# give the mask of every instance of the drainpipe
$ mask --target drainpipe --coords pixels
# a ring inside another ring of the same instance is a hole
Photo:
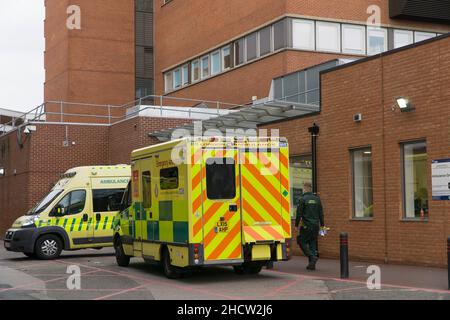
[[[320,130],[320,128],[315,122],[312,127],[308,128],[308,130],[311,135],[311,140],[312,162],[312,180],[313,194],[317,194],[318,190],[317,179],[317,138],[319,134]]]

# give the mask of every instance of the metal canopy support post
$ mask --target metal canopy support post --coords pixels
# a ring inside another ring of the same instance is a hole
[[[320,128],[315,122],[312,127],[308,128],[308,130],[311,135],[311,141],[312,163],[312,177],[313,193],[317,194],[318,190],[317,179],[317,140],[320,130]]]

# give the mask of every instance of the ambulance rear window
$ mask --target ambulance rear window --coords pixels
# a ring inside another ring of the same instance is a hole
[[[207,195],[208,199],[215,200],[221,200],[234,199],[236,196],[236,188],[235,167],[234,158],[209,158],[206,163],[206,173]]]
[[[164,190],[177,189],[179,184],[178,183],[178,170],[177,166],[172,168],[162,169],[160,171],[160,186],[161,190]]]

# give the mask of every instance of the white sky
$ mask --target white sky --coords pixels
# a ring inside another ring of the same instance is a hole
[[[45,46],[44,37],[44,25],[45,13],[44,0],[0,0],[0,107],[23,111],[28,111],[39,105],[43,102],[43,84],[45,79],[44,68],[44,50]]]

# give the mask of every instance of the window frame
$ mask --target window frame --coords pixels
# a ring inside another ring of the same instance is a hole
[[[367,43],[366,30],[366,26],[362,25],[352,24],[343,24],[345,23],[341,24],[341,39],[342,37],[341,46],[341,52],[347,54],[366,55],[367,53]],[[362,33],[360,34],[363,47],[359,49],[350,49],[345,47],[345,42],[347,38],[345,30],[348,29],[356,29],[358,30]]]
[[[173,89],[174,82],[173,79],[173,75],[172,71],[169,71],[164,74],[165,91],[166,93],[172,91]],[[171,86],[169,83],[169,76],[171,79]]]
[[[179,68],[175,68],[172,72],[172,76],[173,90],[176,90],[182,87],[182,72],[181,67],[177,67]],[[178,86],[176,86],[176,83],[175,78],[176,80],[175,74],[178,73],[180,81]]]
[[[210,54],[206,55],[205,55],[200,58],[200,67],[201,65],[200,72],[200,79],[205,79],[211,76],[211,59]],[[208,73],[206,74],[204,74],[204,69],[205,71],[204,64],[204,60],[207,59],[208,67]]]
[[[221,49],[219,49],[214,51],[210,54],[211,63],[210,61],[210,65],[211,67],[210,74],[212,76],[216,75],[222,72],[222,60]],[[213,58],[214,56],[218,56],[219,65],[217,71],[218,72],[214,72],[214,65]]]
[[[367,27],[366,30],[367,35],[366,38],[366,53],[368,56],[372,56],[378,54],[379,54],[388,50],[388,29],[379,27]],[[370,33],[374,31],[377,32],[383,32],[384,38],[384,47],[382,51],[381,52],[377,52],[371,51],[370,42],[370,37],[374,35]]]
[[[401,221],[407,221],[418,222],[425,221],[425,222],[429,220],[429,212],[423,219],[420,217],[407,217],[406,193],[406,183],[405,160],[405,146],[423,143],[425,144],[426,151],[427,165],[428,163],[428,144],[426,139],[418,139],[420,140],[405,141],[400,143],[401,165],[401,174],[402,204],[402,208]],[[430,200],[429,185],[428,186],[429,175],[427,171],[427,178],[426,176],[427,181],[428,201]]]
[[[189,63],[185,63],[187,64],[182,65],[181,70],[181,85],[182,87],[186,86],[190,84]],[[186,82],[185,79],[185,74],[186,76]]]
[[[298,19],[293,19],[292,22],[292,45],[294,49],[304,50],[311,51],[315,51],[316,49],[316,23],[314,20]],[[295,40],[294,31],[295,25],[307,25],[312,26],[312,37],[310,43],[310,45],[308,46],[295,45]]]
[[[258,30],[258,41],[257,45],[259,49],[258,51],[259,53],[259,57],[267,56],[273,52],[273,29],[272,25],[269,25]],[[261,52],[261,40],[262,42],[261,32],[268,29],[269,33],[269,51],[264,53]]]
[[[323,52],[341,53],[342,51],[342,38],[341,40],[342,32],[342,23],[336,22],[320,21],[316,21],[316,28],[315,32],[316,36],[315,38],[316,42],[316,51]],[[322,26],[334,26],[339,28],[335,29],[338,31],[337,38],[337,42],[338,48],[336,49],[332,49],[322,48],[319,46],[320,38],[321,40],[319,29]]]
[[[191,83],[195,83],[201,80],[201,66],[200,59],[198,58],[193,60],[192,60],[190,64],[191,64]],[[198,71],[198,76],[196,80],[195,78],[195,70],[194,72],[195,65],[197,65]]]
[[[259,32],[252,32],[245,37],[245,46],[246,50],[245,54],[246,58],[246,62],[254,61],[255,60],[259,58],[259,51],[258,53],[259,42],[258,38]],[[255,56],[250,59],[249,60],[248,50],[249,46],[248,45],[250,36],[251,37],[255,36]]]
[[[375,213],[372,209],[372,215],[367,217],[366,216],[360,217],[356,217],[356,195],[355,172],[355,152],[365,152],[370,151],[371,159],[372,166],[371,167],[372,192],[372,206],[374,206],[374,202],[373,173],[373,151],[371,145],[366,147],[362,147],[358,148],[350,149],[351,169],[351,186],[352,192],[351,196],[352,200],[352,211],[351,220],[368,220],[370,221],[374,219]]]
[[[402,29],[393,29],[392,36],[393,34],[393,45],[394,49],[395,49],[407,46],[413,44],[414,44],[414,31],[410,30]],[[404,45],[398,46],[396,42],[396,35],[399,34],[408,35],[410,38],[410,43]]]
[[[413,39],[414,43],[416,43],[428,40],[433,38],[437,36],[437,34],[432,32],[418,31],[414,31]],[[417,40],[418,35],[419,36],[423,36],[426,35],[430,35],[430,37],[425,39],[419,40]]]
[[[226,45],[228,46],[225,46],[220,49],[221,53],[221,70],[222,72],[228,70],[232,68],[232,54],[231,45]],[[225,56],[224,51],[227,50],[228,48],[229,62],[229,67],[226,68],[225,65]]]

